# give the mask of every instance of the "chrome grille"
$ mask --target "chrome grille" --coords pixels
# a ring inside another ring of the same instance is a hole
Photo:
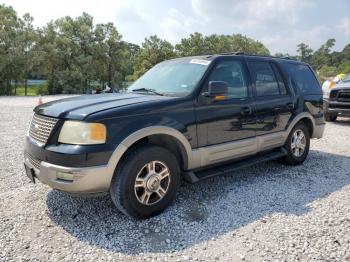
[[[339,92],[338,97],[337,101],[338,100],[339,101],[346,102],[350,102],[350,92]]]
[[[34,115],[31,122],[29,130],[29,136],[35,141],[41,144],[46,144],[47,140],[53,129],[58,120],[58,119],[53,118],[40,115],[36,114],[34,114]]]
[[[28,159],[30,164],[37,169],[40,170],[41,161],[37,159],[36,159],[29,154],[26,154],[26,156]]]

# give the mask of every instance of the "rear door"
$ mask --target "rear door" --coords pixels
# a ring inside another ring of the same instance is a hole
[[[293,111],[295,107],[293,96],[281,74],[281,70],[275,62],[268,60],[249,59],[248,62],[250,72],[253,85],[253,91],[256,108],[256,119],[257,123],[256,136],[263,135],[285,130],[291,117]]]

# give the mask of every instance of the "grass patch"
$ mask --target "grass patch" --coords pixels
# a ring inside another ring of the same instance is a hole
[[[35,96],[41,94],[45,94],[46,92],[46,86],[44,85],[31,85],[33,86],[28,86],[27,91],[27,96]],[[16,90],[16,95],[19,96],[24,96],[25,94],[25,90],[24,86],[18,86]]]

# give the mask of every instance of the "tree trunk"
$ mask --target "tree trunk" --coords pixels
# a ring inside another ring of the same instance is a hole
[[[84,81],[84,91],[83,91],[85,95],[87,93],[88,87],[88,81],[86,78]]]
[[[11,95],[11,80],[6,80],[6,88],[5,93],[7,96]]]
[[[52,66],[50,72],[48,79],[49,77],[48,90],[48,91],[50,95],[54,94],[54,69]]]
[[[17,93],[16,91],[17,87],[17,80],[15,80],[14,90],[14,94],[16,97]]]
[[[27,96],[27,92],[28,82],[26,78],[24,81],[25,95],[26,96]]]
[[[111,62],[109,62],[108,69],[108,86],[111,87],[112,77],[112,67]]]

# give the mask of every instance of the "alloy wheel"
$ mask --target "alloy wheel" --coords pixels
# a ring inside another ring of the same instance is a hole
[[[135,181],[134,188],[135,195],[137,199],[141,204],[149,206],[158,203],[166,194],[169,188],[170,182],[170,173],[169,169],[163,162],[159,161],[151,161],[143,166],[136,177]]]
[[[291,148],[293,155],[297,157],[301,157],[303,154],[305,150],[306,146],[306,138],[304,132],[300,129],[296,129],[292,137],[291,144]]]

